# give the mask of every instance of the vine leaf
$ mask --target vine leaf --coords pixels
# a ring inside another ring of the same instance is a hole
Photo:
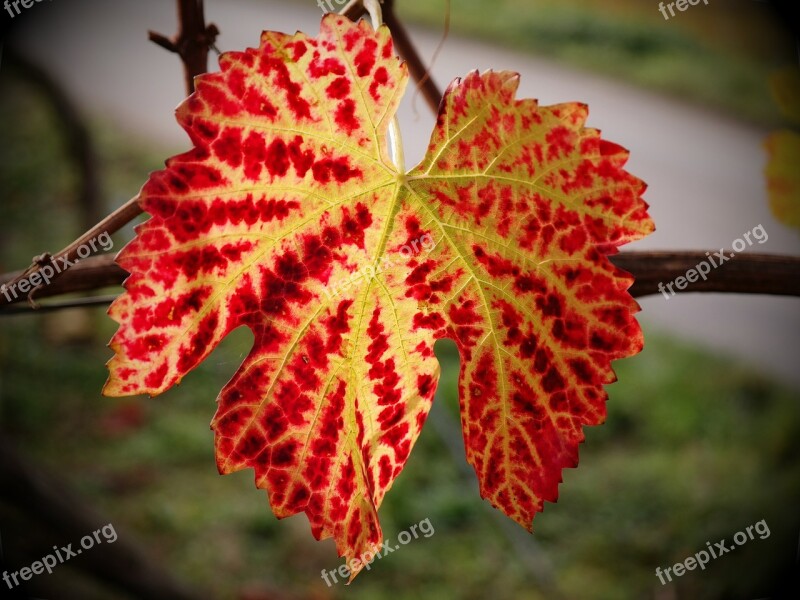
[[[603,422],[606,396],[602,386],[615,380],[610,361],[639,352],[643,336],[633,316],[638,307],[627,291],[633,279],[606,259],[619,246],[654,230],[642,199],[644,183],[622,170],[629,154],[584,125],[588,108],[578,103],[540,108],[534,100],[515,100],[519,76],[508,72],[472,73],[447,89],[425,160],[408,174],[399,173],[388,157],[387,134],[408,79],[406,66],[395,57],[389,32],[331,14],[324,17],[319,37],[264,32],[259,48],[221,56],[221,72],[198,77],[196,92],[179,107],[176,116],[195,144],[193,150],[168,160],[166,169],[152,174],[141,193],[142,208],[152,215],[116,260],[131,274],[109,314],[121,325],[113,338],[106,395],[160,394],[182,380],[232,329],[247,325],[255,335],[253,350],[220,394],[213,423],[220,473],[253,467],[257,486],[266,489],[277,517],[306,513],[315,538],[333,537],[355,576],[362,566],[357,557],[378,551],[383,538],[376,510],[405,463],[429,411],[440,373],[432,345],[439,338],[454,338],[461,354],[460,401],[467,456],[479,475],[481,495],[529,530],[544,501],[555,501],[562,468],[575,466],[583,426]]]

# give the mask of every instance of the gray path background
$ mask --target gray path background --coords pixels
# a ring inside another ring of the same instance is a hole
[[[440,86],[472,69],[509,69],[522,73],[520,96],[538,98],[543,105],[580,99],[590,105],[589,125],[602,129],[605,137],[632,150],[629,170],[649,183],[647,198],[658,232],[627,249],[720,249],[761,223],[769,234],[769,241],[752,251],[800,254],[800,235],[778,223],[768,211],[763,175],[765,157],[761,144],[767,132],[697,107],[531,57],[451,35],[432,72]],[[173,120],[173,110],[184,95],[180,62],[145,39],[149,28],[172,36],[177,26],[173,2],[162,0],[115,1],[71,0],[37,5],[15,32],[16,42],[36,59],[49,65],[85,110],[99,112],[136,137],[163,145],[166,155],[188,149],[188,138]],[[752,364],[799,387],[800,371],[797,367],[800,300],[759,296],[688,294],[666,301],[661,295],[642,299],[640,319],[646,332],[665,331]],[[260,31],[267,28],[292,33],[299,29],[315,36],[321,14],[314,0],[299,0],[291,4],[270,0],[208,0],[206,17],[222,30],[218,45],[222,51],[257,45]],[[422,158],[434,121],[421,97],[417,101],[417,116],[411,109],[411,96],[407,95],[400,113],[408,167]],[[411,29],[412,36],[427,61],[438,41],[438,34]]]

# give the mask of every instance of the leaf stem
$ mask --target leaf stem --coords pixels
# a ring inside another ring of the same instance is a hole
[[[390,124],[388,133],[389,141],[389,148],[391,159],[400,175],[404,177],[406,173],[404,154],[398,118],[396,113]],[[363,4],[370,16],[373,28],[376,32],[383,24],[383,16],[381,6],[379,0],[364,0]]]
[[[383,23],[382,12],[379,0],[364,0],[363,3],[365,8],[369,14],[372,25],[374,30],[377,31]]]
[[[148,32],[150,41],[169,51],[179,55],[184,65],[184,76],[187,95],[194,93],[194,77],[207,72],[208,55],[209,49],[213,47],[216,39],[220,32],[214,24],[206,24],[205,20],[203,0],[177,0],[176,4],[178,13],[179,30],[176,36],[171,39],[164,35],[153,31]]]
[[[396,115],[394,116],[389,128],[389,134],[390,152],[392,160],[400,175],[405,179],[406,171],[405,162],[402,138],[399,125],[399,121]]]

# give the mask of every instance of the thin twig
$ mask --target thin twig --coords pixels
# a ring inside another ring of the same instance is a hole
[[[38,304],[33,308],[27,304],[21,304],[1,309],[0,316],[4,315],[41,313],[54,312],[72,308],[82,308],[103,307],[107,308],[117,297],[116,295],[106,295],[104,296],[92,296],[60,301],[44,304]]]
[[[442,93],[433,79],[402,24],[394,13],[394,0],[384,0],[383,20],[391,31],[395,46],[400,56],[405,60],[408,65],[410,75],[417,81],[423,95],[434,115],[438,114]]]
[[[449,36],[450,31],[451,9],[451,4],[450,0],[445,0],[445,16],[442,36],[432,56],[431,60],[424,76],[417,82],[417,86],[412,97],[412,111],[415,118],[419,117],[416,105],[417,98],[423,87],[431,77],[432,70]],[[434,86],[437,92],[439,89]]]
[[[164,35],[153,31],[148,32],[149,39],[161,47],[180,56],[184,66],[184,73],[187,96],[194,92],[194,78],[208,71],[208,54],[219,34],[219,29],[213,24],[206,25],[205,21],[203,0],[177,0],[179,30],[176,36],[171,39]]]
[[[114,254],[104,254],[88,258],[75,265],[60,277],[54,280],[46,287],[41,288],[37,294],[37,298],[44,298],[80,292],[93,292],[106,288],[119,286],[127,276],[126,272],[114,262]],[[24,276],[24,272],[17,272],[0,276],[0,286],[4,284],[8,285]],[[3,304],[14,304],[15,302],[6,302]],[[22,298],[16,301],[21,302]],[[1,295],[0,299],[4,299]]]
[[[340,13],[341,14],[347,17],[354,22],[359,20],[367,12],[363,4],[362,0],[351,0],[348,4],[344,6]]]
[[[13,274],[7,281],[0,277],[0,306],[13,303],[12,294],[6,292],[7,289],[12,289],[24,279],[29,281],[44,268],[49,266],[56,273],[49,278],[52,283],[67,274],[72,270],[61,270],[59,263],[66,264],[74,262],[78,255],[78,250],[89,242],[106,233],[110,236],[143,212],[138,203],[137,195],[59,252],[54,255],[46,253],[34,258],[31,266],[21,272]],[[25,297],[35,309],[34,298],[43,288],[39,286],[32,289]]]

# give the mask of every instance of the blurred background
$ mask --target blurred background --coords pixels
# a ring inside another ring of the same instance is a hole
[[[350,586],[326,586],[319,573],[341,565],[331,541],[315,542],[304,515],[278,522],[248,471],[225,477],[217,475],[210,423],[217,393],[248,353],[253,336],[237,330],[179,387],[158,398],[107,399],[100,396],[114,326],[101,308],[0,316],[0,554],[4,569],[16,570],[89,532],[81,522],[113,523],[120,540],[91,550],[14,590],[22,597],[98,599],[150,597],[130,583],[145,578],[193,598],[288,599],[327,598],[581,599],[778,598],[778,586],[797,565],[800,539],[800,370],[798,366],[799,299],[688,293],[668,301],[659,295],[641,299],[646,348],[638,357],[616,363],[606,425],[588,430],[579,468],[565,471],[558,501],[536,517],[531,537],[481,500],[463,455],[456,396],[458,356],[451,344],[436,346],[444,369],[434,410],[406,467],[380,508],[384,534],[390,540],[427,517],[435,530],[376,563]],[[798,64],[797,41],[766,2],[710,0],[665,21],[654,0],[451,0],[450,31],[431,73],[440,87],[473,69],[509,69],[522,73],[520,96],[539,98],[543,104],[579,100],[590,104],[589,124],[632,151],[629,170],[650,184],[646,195],[658,232],[627,249],[720,249],[761,223],[770,239],[753,251],[798,255],[800,236],[770,214],[764,177],[766,135],[785,125],[770,92],[770,74]],[[146,39],[149,29],[172,35],[178,27],[173,2],[75,0],[36,4],[13,19],[0,61],[0,273],[25,268],[35,254],[59,249],[132,196],[166,157],[188,149],[188,138],[174,121],[173,110],[185,95],[180,61]],[[205,16],[221,30],[216,46],[222,51],[257,45],[261,29],[317,33],[321,12],[314,0],[207,0]],[[423,58],[429,60],[442,36],[447,6],[445,0],[397,0],[398,11]],[[663,586],[655,573],[763,519],[771,533]],[[408,164],[422,159],[434,118],[411,84],[400,114]],[[130,226],[115,236],[115,252],[133,235]]]

